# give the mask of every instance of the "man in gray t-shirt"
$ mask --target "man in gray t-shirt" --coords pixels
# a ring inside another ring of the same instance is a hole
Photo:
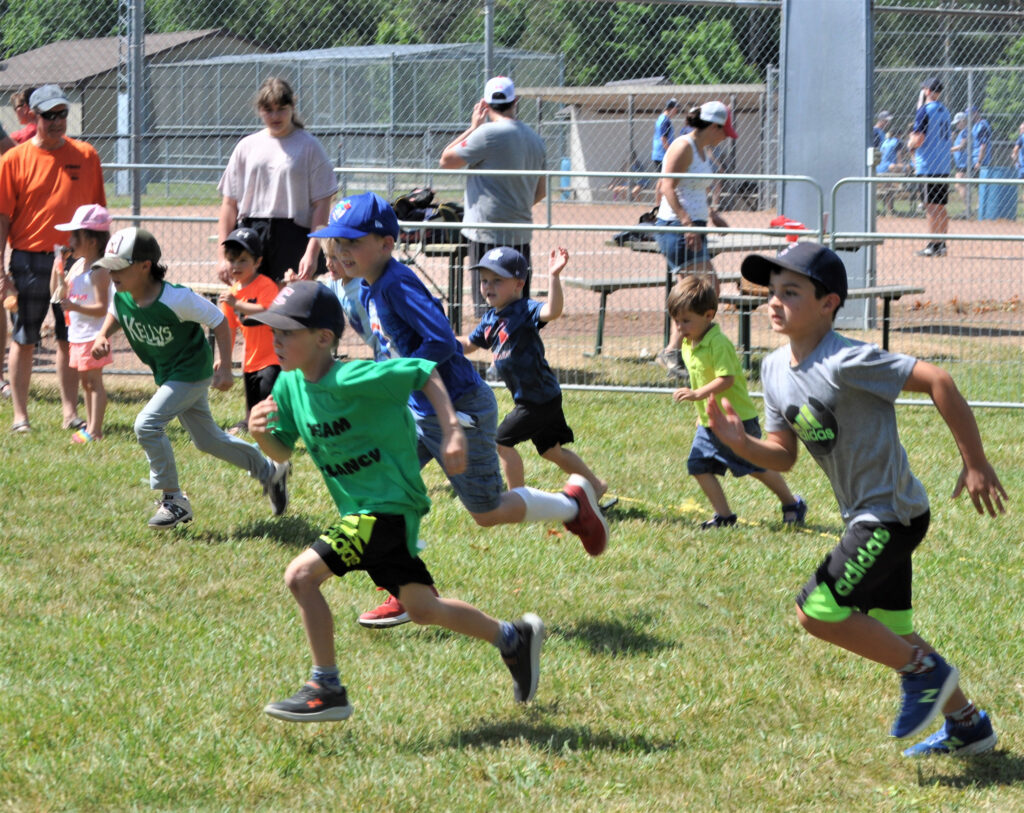
[[[517,102],[513,80],[498,75],[487,82],[483,98],[474,106],[470,127],[447,145],[440,158],[440,167],[448,169],[544,170],[545,150],[543,141],[530,127],[516,118]],[[532,222],[532,206],[546,196],[546,182],[544,176],[474,175],[467,178],[465,205],[465,222],[500,223]],[[509,246],[516,249],[530,262],[531,228],[507,229],[467,228],[461,232],[467,238],[470,267],[477,266],[486,252],[497,246]],[[473,299],[478,319],[487,308],[479,289],[479,271],[472,271]]]

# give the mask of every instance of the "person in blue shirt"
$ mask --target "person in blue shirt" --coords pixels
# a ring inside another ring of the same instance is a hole
[[[598,556],[606,547],[608,531],[593,488],[587,479],[574,474],[559,495],[521,486],[506,492],[495,441],[497,426],[497,400],[465,356],[438,300],[432,297],[417,274],[391,256],[399,233],[398,218],[390,204],[378,195],[368,192],[340,200],[332,211],[327,226],[309,235],[318,239],[333,238],[332,259],[340,265],[343,276],[362,278],[361,302],[368,316],[377,362],[392,358],[422,358],[434,362],[464,431],[468,446],[468,464],[461,474],[446,473],[456,493],[477,524],[484,527],[525,522],[559,521],[579,537],[588,553]],[[443,467],[445,435],[432,405],[420,390],[411,393],[409,403],[416,426],[420,466],[435,458]],[[409,617],[395,595],[380,606],[360,616],[359,623],[369,627],[388,627],[409,622]]]
[[[1012,155],[1013,164],[1016,169],[1016,177],[1019,179],[1024,179],[1024,121],[1019,126],[1019,134],[1014,144]]]
[[[873,146],[875,150],[880,150],[886,138],[888,129],[893,117],[892,113],[886,110],[882,110],[877,116],[873,129]]]
[[[967,176],[968,147],[967,114],[962,111],[953,115],[952,124],[954,129],[953,142],[951,149],[955,173],[955,177],[959,179]],[[966,208],[967,196],[967,186],[961,183],[957,188]]]
[[[659,172],[661,171],[666,151],[674,139],[673,125],[671,120],[678,108],[678,101],[674,98],[670,98],[666,102],[663,110],[656,120],[652,139],[651,160],[654,165],[654,171]],[[660,194],[656,185],[654,206],[660,204]]]
[[[905,166],[900,160],[900,153],[904,149],[904,145],[896,133],[889,132],[881,143],[880,152],[880,158],[877,170],[880,173],[901,173],[905,171]]]
[[[544,345],[539,333],[543,327],[561,316],[563,308],[563,294],[559,275],[568,263],[569,253],[563,246],[551,251],[549,263],[549,294],[546,303],[522,296],[529,268],[525,258],[512,247],[498,247],[485,254],[478,265],[482,295],[490,306],[479,324],[470,334],[459,338],[466,356],[480,348],[490,349],[499,375],[512,395],[515,405],[497,429],[497,449],[509,487],[525,486],[523,461],[514,446],[529,439],[543,458],[554,463],[568,474],[585,477],[599,498],[606,492],[608,483],[598,477],[575,452],[565,448],[564,444],[573,442],[574,435],[564,416],[560,386],[545,357]]]
[[[910,149],[915,151],[915,172],[918,177],[949,178],[951,164],[950,113],[940,99],[944,85],[938,77],[932,77],[923,82],[917,113],[908,145]],[[949,183],[935,181],[925,184],[924,196],[928,230],[930,234],[942,235],[948,232],[948,218],[946,207],[948,201]],[[931,257],[946,256],[947,248],[944,240],[932,238],[924,249],[917,252],[918,256]]]
[[[978,108],[972,106],[969,110],[972,122],[971,136],[972,152],[971,160],[973,169],[977,173],[982,167],[990,166],[992,155],[992,148],[991,144],[992,130],[990,125]]]

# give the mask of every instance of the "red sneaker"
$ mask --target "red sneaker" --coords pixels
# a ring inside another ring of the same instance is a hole
[[[606,548],[608,536],[608,526],[599,508],[593,488],[587,479],[581,475],[573,474],[563,490],[564,494],[574,500],[578,506],[578,513],[576,519],[564,523],[565,528],[579,537],[587,553],[592,556],[599,556]]]
[[[403,606],[394,595],[389,595],[387,600],[374,609],[361,614],[357,620],[360,625],[370,628],[382,628],[395,626],[407,623],[411,620]]]

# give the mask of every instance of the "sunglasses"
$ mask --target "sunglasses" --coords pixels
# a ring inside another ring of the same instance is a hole
[[[53,121],[59,119],[67,119],[70,110],[66,109],[55,111],[50,111],[38,113],[42,118],[48,121]]]

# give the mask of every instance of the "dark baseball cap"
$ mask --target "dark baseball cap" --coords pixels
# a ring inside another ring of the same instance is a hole
[[[741,273],[744,279],[756,284],[764,286],[768,286],[772,270],[789,270],[808,277],[820,283],[828,292],[835,293],[840,297],[840,306],[845,303],[848,289],[846,270],[840,258],[831,249],[814,242],[798,242],[781,250],[775,258],[754,254],[746,256],[741,265]]]
[[[922,82],[921,88],[936,93],[940,93],[943,91],[944,87],[943,83],[940,78],[936,76],[932,76]]]
[[[246,227],[241,227],[232,231],[222,243],[225,247],[230,245],[240,248],[249,253],[252,257],[257,259],[261,257],[263,252],[262,243],[258,234],[254,229]]]
[[[485,269],[493,272],[504,278],[515,279],[527,279],[529,272],[529,267],[524,257],[515,249],[508,247],[497,247],[486,252],[479,262],[471,266],[471,270]]]
[[[340,337],[344,329],[344,316],[340,302],[335,294],[325,286],[317,282],[309,281],[294,281],[284,286],[273,301],[270,307],[259,313],[247,317],[242,321],[245,326],[265,325],[283,330],[316,329],[324,328],[332,330],[336,336]]]

